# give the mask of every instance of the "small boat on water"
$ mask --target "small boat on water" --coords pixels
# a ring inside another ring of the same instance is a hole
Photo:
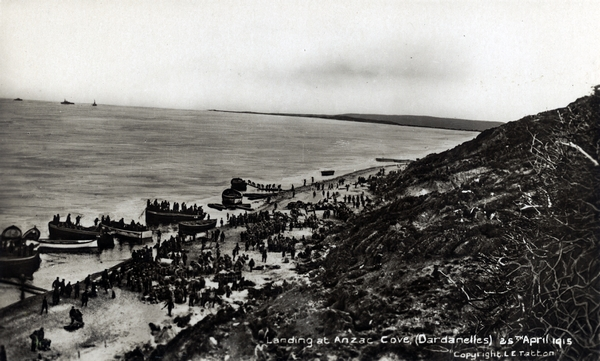
[[[216,227],[217,219],[206,219],[208,220],[192,221],[179,222],[179,232],[185,235],[194,235],[198,233],[204,232],[213,228]]]
[[[72,105],[75,103],[71,102],[70,102],[65,99],[63,100],[65,101],[61,102],[61,104],[66,105]]]
[[[227,208],[224,205],[216,203],[209,203],[207,206],[211,208],[216,209],[220,211],[221,211]]]
[[[102,223],[101,226],[103,232],[109,235],[112,235],[123,241],[140,241],[148,240],[152,239],[152,230],[149,230],[146,226],[140,227],[132,227],[129,225],[125,225],[121,226],[116,222],[112,222],[109,224]]]
[[[231,181],[231,189],[233,189],[239,191],[246,191],[247,189],[247,182],[240,178],[233,178]]]
[[[100,227],[84,227],[71,225],[70,227],[67,223],[63,222],[55,223],[57,222],[49,222],[48,225],[49,231],[49,235],[50,239],[61,240],[87,240],[94,239],[100,235],[101,231]]]
[[[91,240],[38,240],[38,250],[43,253],[60,252],[76,252],[93,251],[98,249],[98,239],[93,239]]]
[[[97,106],[96,101],[95,103],[95,98],[94,101],[92,105],[93,106]]]
[[[20,98],[16,98],[16,99],[13,100],[15,101],[22,101],[24,100]]]
[[[234,205],[241,204],[243,196],[239,191],[229,188],[230,189],[225,189],[222,194],[222,204],[225,206],[230,206]]]
[[[13,225],[5,229],[0,236],[0,277],[6,278],[13,277],[19,277],[23,275],[26,277],[31,277],[35,271],[39,268],[41,261],[38,250],[34,250],[33,245],[26,245],[25,242],[30,238],[35,238],[35,234],[39,234],[39,230],[35,229],[26,232],[28,238],[24,239],[22,232],[19,228]]]
[[[334,175],[335,170],[322,170],[321,173],[322,176],[330,176]]]

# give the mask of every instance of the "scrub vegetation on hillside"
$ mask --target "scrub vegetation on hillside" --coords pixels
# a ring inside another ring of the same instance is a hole
[[[598,162],[600,155],[600,89],[596,87],[593,94],[579,99],[564,108],[548,111],[484,131],[475,139],[440,154],[433,154],[412,163],[405,169],[364,180],[376,199],[374,204],[364,211],[334,225],[312,240],[313,257],[298,266],[306,281],[253,291],[244,314],[236,314],[234,320],[212,323],[210,328],[186,333],[187,341],[181,339],[163,348],[165,360],[196,355],[218,359],[226,354],[235,359],[251,359],[261,330],[268,326],[274,338],[338,339],[347,341],[316,345],[280,343],[268,346],[268,358],[272,360],[404,360],[429,359],[448,360],[469,353],[494,351],[501,354],[494,359],[536,359],[595,360],[600,356],[600,259],[599,254],[600,176]],[[198,345],[206,345],[211,334],[220,335],[219,342],[228,347],[202,354]],[[432,342],[414,343],[419,335]],[[487,340],[491,336],[492,344],[478,343],[477,339]],[[468,338],[469,342],[448,342],[459,338]],[[408,337],[412,342],[389,342]]]

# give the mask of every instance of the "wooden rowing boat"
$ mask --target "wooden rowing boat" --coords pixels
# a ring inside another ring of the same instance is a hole
[[[38,250],[32,255],[24,257],[15,257],[7,255],[0,255],[0,273],[1,277],[18,277],[21,275],[25,275],[27,277],[31,277],[35,271],[39,268],[41,261]]]
[[[76,252],[93,251],[98,249],[98,239],[93,239],[91,240],[38,240],[38,250],[43,253],[62,252]]]
[[[220,211],[221,211],[227,208],[221,204],[213,203],[209,203],[207,206],[211,208],[216,209]]]
[[[239,191],[246,191],[247,189],[247,182],[240,178],[233,178],[231,181],[231,189],[233,189]]]
[[[13,225],[5,229],[0,236],[1,244],[5,245],[10,243],[18,247],[11,252],[8,248],[0,248],[0,277],[6,278],[13,277],[19,277],[23,275],[30,278],[39,267],[41,260],[38,251],[34,250],[32,245],[25,247],[25,239],[23,239],[23,234],[19,228]],[[40,231],[35,228],[25,233],[29,235],[34,234]]]
[[[272,193],[244,193],[243,196],[250,200],[255,200],[262,199],[274,196],[274,194]]]
[[[101,234],[101,228],[96,226],[88,227],[72,226],[68,226],[64,223],[48,222],[49,236],[50,239],[59,240],[87,240],[94,239]]]
[[[183,213],[178,211],[166,210],[153,210],[146,207],[145,214],[146,224],[151,225],[168,224],[179,223],[177,222],[188,221],[201,220],[205,217],[204,213],[199,214],[195,214]]]
[[[194,235],[198,233],[204,232],[211,229],[215,227],[218,219],[209,219],[207,220],[193,221],[179,222],[179,232],[185,235]]]
[[[251,211],[253,210],[250,205],[251,204],[236,204],[236,208],[239,209],[245,210],[247,211]]]
[[[242,193],[236,190],[229,188],[230,189],[225,189],[222,194],[222,204],[226,206],[241,204],[243,196]]]
[[[117,225],[114,222],[109,225],[107,224],[101,224],[102,230],[106,233],[114,236],[119,239],[123,241],[141,241],[148,240],[152,239],[152,230],[149,230],[146,226],[141,229],[131,229],[127,225],[122,228]]]

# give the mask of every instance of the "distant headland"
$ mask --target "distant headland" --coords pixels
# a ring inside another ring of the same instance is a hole
[[[287,116],[330,119],[348,121],[395,125],[421,127],[469,131],[482,131],[502,125],[503,122],[460,119],[452,118],[444,118],[428,116],[404,115],[355,114],[343,114],[335,115],[313,114],[279,113],[272,113],[245,111],[234,111],[211,109],[209,111],[229,113],[236,113],[279,116]]]

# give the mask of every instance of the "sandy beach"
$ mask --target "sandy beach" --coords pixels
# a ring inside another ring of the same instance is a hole
[[[40,314],[44,295],[34,296],[0,310],[1,325],[0,330],[0,339],[6,348],[8,360],[32,360],[40,357],[45,360],[104,360],[118,358],[137,347],[141,349],[155,348],[157,344],[167,342],[188,325],[179,328],[173,320],[179,316],[190,316],[189,326],[195,324],[210,314],[215,314],[221,306],[201,308],[198,304],[190,308],[187,303],[177,304],[169,317],[163,303],[151,303],[143,301],[140,293],[131,291],[126,287],[114,286],[115,298],[111,297],[111,290],[107,293],[100,289],[96,298],[90,298],[87,307],[81,307],[81,301],[73,298],[61,299],[58,305],[49,307],[48,313]],[[298,201],[316,203],[326,198],[327,193],[339,192],[340,196],[368,194],[366,187],[355,185],[358,178],[376,174],[383,166],[360,170],[352,173],[330,178],[323,182],[327,186],[333,183],[332,190],[317,193],[309,178],[306,185],[298,185],[293,191],[284,191],[272,197],[269,204],[262,200],[252,202],[253,212],[277,210],[289,214],[288,203]],[[269,252],[266,263],[261,262],[261,253],[257,249],[245,252],[261,269],[250,272],[246,265],[243,271],[244,278],[259,288],[270,282],[305,282],[306,276],[300,276],[295,271],[298,261],[283,257],[277,252]],[[226,234],[225,241],[220,246],[222,254],[231,254],[245,227],[232,227],[225,225],[219,229]],[[31,351],[30,333],[44,327],[45,338],[52,341],[48,351]],[[63,328],[70,323],[69,312],[72,306],[81,310],[85,324],[83,328],[70,332]],[[224,301],[235,309],[243,305],[248,296],[248,289],[235,291],[228,297],[224,297]],[[195,259],[202,252],[200,242],[189,241],[184,246],[190,260]],[[284,235],[298,239],[312,236],[311,228],[285,230]],[[217,283],[213,282],[214,275],[205,276],[207,287],[216,287]],[[150,323],[161,326],[162,332],[151,334]],[[336,186],[341,178],[345,179],[348,188]],[[319,219],[323,219],[323,211],[315,211]],[[99,281],[101,269],[92,278]],[[397,165],[388,166],[388,170],[398,170]],[[228,218],[227,210],[223,210],[223,219]],[[298,251],[302,251],[303,244],[297,244]],[[51,293],[45,295],[50,303]],[[353,210],[359,212],[363,207]],[[214,242],[210,245],[214,251]]]

